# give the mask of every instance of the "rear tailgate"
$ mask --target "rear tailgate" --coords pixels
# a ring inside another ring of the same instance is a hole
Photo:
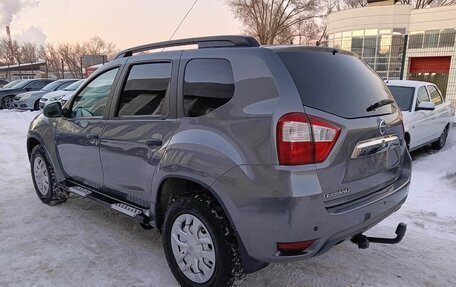
[[[321,118],[334,124],[341,128],[341,134],[328,157],[323,163],[316,164],[317,172],[323,192],[322,199],[328,209],[339,206],[370,196],[374,193],[383,191],[400,177],[404,160],[407,154],[403,140],[404,133],[400,111],[396,103],[388,104],[371,111],[366,109],[371,105],[380,101],[393,99],[388,89],[375,72],[356,56],[350,53],[329,49],[314,49],[294,47],[276,51],[292,76],[300,95],[307,114]]]

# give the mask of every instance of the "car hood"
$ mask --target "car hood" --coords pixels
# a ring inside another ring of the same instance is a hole
[[[75,92],[73,91],[66,91],[69,93],[65,95],[62,99],[63,100],[68,100],[73,96]]]
[[[25,97],[26,96],[37,97],[41,96],[47,92],[43,91],[31,91],[29,92],[21,93],[16,96],[16,97],[21,98]]]
[[[69,93],[72,93],[72,91],[59,90],[59,91],[50,92],[44,95],[42,98],[48,99],[58,96],[56,97],[60,96],[64,96]]]

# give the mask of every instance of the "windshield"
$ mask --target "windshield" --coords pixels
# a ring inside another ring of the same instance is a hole
[[[21,89],[23,88],[28,84],[34,80],[24,80],[18,83],[18,84],[13,87],[15,88]]]
[[[21,82],[23,81],[21,80],[16,80],[14,81],[13,81],[3,86],[3,88],[12,88],[17,85]]]
[[[56,82],[52,82],[48,84],[44,87],[43,86],[42,91],[46,91],[48,92],[56,90],[59,86],[63,84],[61,81],[54,81]]]
[[[388,86],[395,100],[402,111],[410,111],[412,106],[414,95],[414,88],[412,87],[389,86]]]
[[[386,105],[378,108],[371,112],[365,110],[373,104],[383,100],[392,99],[387,87],[378,75],[364,62],[353,55],[339,52],[332,53],[332,50],[311,50],[300,48],[288,48],[281,50],[276,50],[278,55],[284,63],[295,83],[301,98],[303,105],[309,107],[320,110],[345,118],[356,118],[374,116],[385,114],[391,114],[394,110],[392,105]]]
[[[80,80],[70,85],[63,90],[68,91],[74,91],[78,89],[76,88],[80,88],[79,87],[84,81],[84,80]]]

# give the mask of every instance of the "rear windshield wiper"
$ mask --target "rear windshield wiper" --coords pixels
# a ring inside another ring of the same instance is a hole
[[[374,111],[378,108],[394,103],[394,100],[390,99],[384,99],[386,100],[382,100],[375,103],[366,108],[366,110],[367,112]]]

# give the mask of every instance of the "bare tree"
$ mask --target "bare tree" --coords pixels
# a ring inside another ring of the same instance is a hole
[[[296,35],[296,27],[300,22],[317,17],[318,7],[319,1],[313,0],[228,0],[227,2],[234,12],[236,17],[242,21],[244,25],[246,33],[255,36],[261,44],[289,43]]]
[[[105,41],[98,36],[93,36],[89,41],[84,43],[85,53],[88,55],[106,55],[108,59],[111,59],[118,51],[114,43]]]
[[[57,50],[60,56],[64,62],[69,71],[74,78],[83,78],[82,69],[80,62],[81,57],[84,55],[85,51],[84,46],[79,43],[71,44],[65,43],[59,45]]]
[[[412,5],[414,9],[421,9],[429,7],[435,7],[452,5],[456,4],[456,0],[398,0],[397,3],[402,4],[408,5]],[[367,5],[367,0],[342,0],[344,8],[354,8],[363,7]]]
[[[22,45],[22,62],[27,63],[33,63],[37,62],[38,57],[37,52],[37,48],[35,44],[29,42]]]
[[[61,59],[56,47],[51,44],[47,44],[47,45],[40,46],[38,50],[38,57],[46,62],[48,73],[52,73],[56,75],[57,78],[62,78],[63,76],[64,71],[62,70]]]

